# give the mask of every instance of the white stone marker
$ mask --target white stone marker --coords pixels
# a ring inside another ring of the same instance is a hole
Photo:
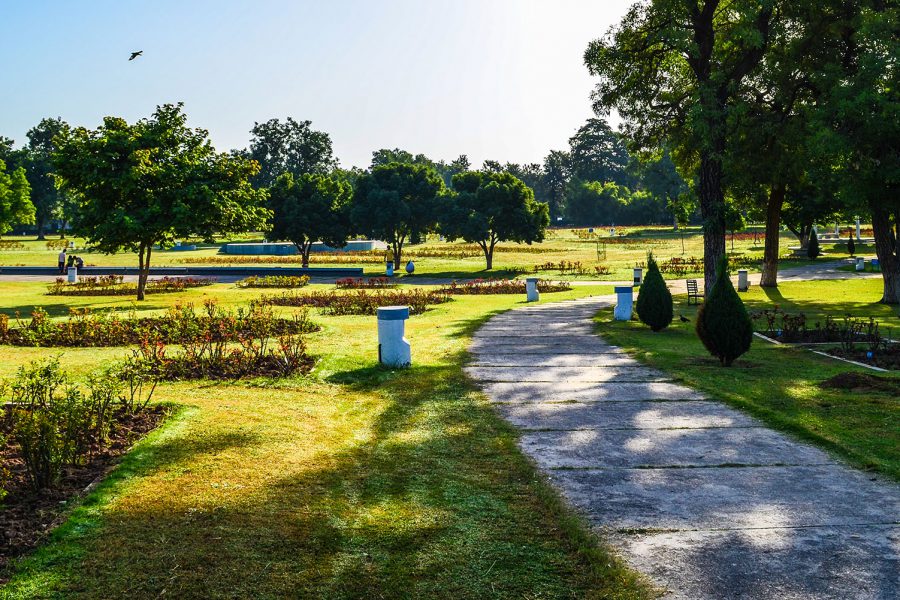
[[[857,257],[856,261],[856,271],[864,271],[865,269],[865,261],[864,257]]]
[[[625,286],[620,287],[615,287],[614,290],[617,296],[617,303],[614,309],[614,319],[618,321],[628,321],[631,319],[633,306],[633,287]]]
[[[394,265],[392,261],[387,261],[386,264],[386,276],[391,277],[394,275]]]
[[[411,363],[411,351],[409,342],[404,338],[405,328],[405,322],[409,317],[409,306],[388,306],[377,308],[378,337],[379,343],[378,350],[380,363],[388,366],[399,367],[408,367]]]
[[[743,292],[748,291],[749,287],[748,276],[748,271],[743,269],[738,271],[738,291]]]
[[[861,240],[861,231],[860,218],[856,217],[855,221],[856,229],[856,237],[857,241]]]
[[[633,272],[634,284],[635,285],[641,285],[642,283],[642,268],[634,268]]]
[[[72,266],[67,268],[67,277],[68,283],[77,283],[77,267]]]
[[[538,278],[526,278],[526,290],[527,302],[534,302],[539,300],[539,293],[537,285],[538,281]]]

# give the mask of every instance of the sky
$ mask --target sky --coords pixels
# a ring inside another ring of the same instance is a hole
[[[592,115],[590,98],[593,82],[582,62],[585,48],[619,20],[633,0],[262,0],[98,1],[0,0],[0,56],[4,57],[0,89],[0,134],[23,144],[26,131],[45,117],[61,117],[71,124],[96,128],[107,114],[133,121],[149,115],[161,103],[184,102],[190,126],[206,128],[219,151],[247,147],[253,122],[290,116],[330,134],[341,166],[368,166],[373,150],[396,147],[446,161],[466,153],[474,166],[486,159],[521,163],[540,162],[551,149],[565,149],[569,137]],[[143,56],[128,62],[133,50],[143,50]]]

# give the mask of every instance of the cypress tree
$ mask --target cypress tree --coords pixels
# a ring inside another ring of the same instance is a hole
[[[673,321],[673,303],[671,294],[667,287],[651,251],[648,255],[647,266],[647,273],[642,284],[635,308],[640,321],[647,325],[655,332],[659,331],[667,327]]]
[[[852,232],[848,239],[847,248],[848,252],[852,258],[855,254],[855,244]]]
[[[821,254],[820,247],[817,234],[814,228],[810,234],[807,250],[807,255],[809,259],[814,260]]]
[[[735,290],[728,274],[727,257],[723,257],[718,266],[716,279],[705,302],[700,308],[697,314],[696,329],[698,336],[708,351],[719,360],[723,366],[730,366],[734,360],[749,350],[752,342],[753,329],[752,322],[741,299]]]

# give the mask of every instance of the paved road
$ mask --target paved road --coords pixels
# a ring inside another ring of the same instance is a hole
[[[824,452],[767,428],[759,422],[647,368],[593,334],[592,315],[613,300],[607,297],[526,307],[493,317],[475,336],[471,349],[476,360],[466,370],[480,383],[503,417],[522,430],[521,446],[571,503],[614,543],[628,562],[668,591],[666,598],[692,599],[773,598],[802,599],[897,599],[900,595],[900,486],[845,466]]]

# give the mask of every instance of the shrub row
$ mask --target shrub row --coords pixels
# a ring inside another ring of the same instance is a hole
[[[136,293],[137,283],[124,282],[124,275],[106,275],[102,276],[84,276],[74,283],[69,283],[63,278],[56,278],[55,282],[48,287],[47,295],[86,296],[108,296],[131,295]],[[214,283],[216,279],[208,278],[184,277],[172,277],[166,276],[161,278],[148,280],[145,289],[146,294],[179,292],[189,288],[204,287]]]
[[[392,280],[386,277],[375,277],[373,278],[344,278],[336,280],[335,284],[337,289],[383,289],[396,287]]]
[[[444,291],[414,289],[410,290],[380,290],[370,291],[362,289],[347,293],[334,291],[310,292],[305,293],[285,292],[279,295],[260,297],[260,303],[281,306],[299,306],[314,307],[327,315],[375,315],[378,307],[398,305],[409,306],[411,314],[420,314],[426,311],[433,305],[441,304],[451,300],[450,296]]]
[[[216,341],[235,342],[241,339],[305,333],[317,330],[318,326],[309,319],[305,312],[286,318],[276,317],[270,307],[254,303],[247,309],[239,308],[235,311],[220,309],[213,300],[206,300],[203,312],[196,311],[192,304],[174,305],[164,315],[151,317],[137,317],[132,314],[124,318],[115,313],[96,313],[86,309],[71,309],[69,318],[53,322],[42,308],[35,308],[31,321],[27,324],[17,317],[17,327],[10,327],[6,315],[0,315],[0,342],[18,346],[120,346],[141,343],[151,332],[165,343],[186,343],[203,339]]]
[[[311,278],[305,275],[299,276],[268,275],[266,276],[250,276],[238,282],[236,286],[244,288],[295,288],[307,286]]]
[[[479,295],[502,294],[525,294],[526,282],[522,280],[477,279],[460,283],[455,281],[440,288],[440,292],[451,295]],[[539,292],[546,293],[558,292],[571,290],[571,285],[565,282],[556,282],[539,280],[537,284]]]
[[[13,240],[0,240],[0,250],[11,250],[24,249],[25,245],[17,241]]]

